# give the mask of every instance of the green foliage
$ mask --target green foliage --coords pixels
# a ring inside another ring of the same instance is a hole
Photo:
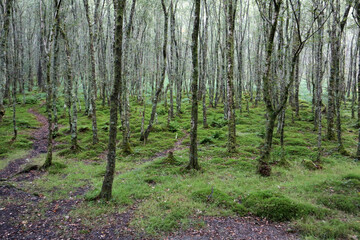
[[[175,132],[179,131],[180,127],[177,123],[173,122],[170,122],[169,127],[168,125],[168,130],[171,132]]]
[[[36,96],[32,95],[28,96],[27,95],[25,102],[25,104],[31,104],[31,105],[39,103],[38,102],[38,98]]]
[[[210,122],[210,126],[213,127],[217,128],[221,128],[227,125],[228,123],[229,122],[222,117],[217,117],[219,118],[215,118]]]

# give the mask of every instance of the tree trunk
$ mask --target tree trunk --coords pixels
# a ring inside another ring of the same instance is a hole
[[[50,35],[49,45],[46,51],[47,51],[47,65],[46,84],[47,92],[46,103],[46,107],[48,118],[48,137],[47,154],[45,162],[42,167],[43,168],[45,169],[51,166],[52,162],[53,141],[52,124],[52,97],[53,93],[52,90],[51,71],[51,67],[52,45],[54,36],[55,28],[59,27],[60,22],[60,18],[59,13],[62,0],[54,0],[55,20],[54,24],[51,30]],[[40,13],[41,11],[41,1],[40,3]],[[44,29],[41,30],[44,31]]]
[[[234,8],[233,4],[233,0],[227,0],[226,4],[227,10],[227,34],[226,45],[227,67],[227,101],[228,115],[227,113],[228,121],[228,137],[227,148],[228,152],[232,153],[236,152],[236,127],[235,112],[234,89],[233,79],[234,77],[234,39],[235,19],[236,7]]]
[[[194,169],[199,170],[200,168],[198,161],[197,144],[197,138],[198,116],[198,86],[199,74],[198,51],[198,44],[200,21],[200,4],[201,0],[194,0],[195,8],[195,12],[193,29],[192,38],[192,63],[193,67],[191,88],[192,94],[192,100],[191,121],[190,140],[190,144],[189,163],[187,167],[188,170]]]
[[[119,96],[119,92],[121,91],[122,79],[122,56],[123,48],[122,50],[123,34],[123,15],[125,7],[126,0],[122,0],[115,2],[114,0],[115,8],[116,23],[115,32],[115,43],[114,47],[115,67],[115,77],[113,91],[111,97],[110,119],[109,140],[107,162],[106,172],[105,175],[101,191],[98,197],[99,198],[107,200],[110,200],[112,196],[112,188],[114,176],[115,169],[116,153],[116,146],[117,128],[118,118]]]
[[[8,40],[10,21],[10,17],[12,10],[12,5],[14,1],[13,0],[10,0],[6,1],[5,9],[5,13],[3,17],[4,19],[3,29],[0,32],[1,33],[0,40],[1,48],[0,50],[2,66],[1,67],[0,88],[0,123],[1,123],[5,114],[5,109],[3,103],[4,98],[5,94],[5,85],[9,75],[8,62],[7,57],[8,59]]]
[[[97,93],[96,78],[96,72],[95,51],[95,39],[93,25],[91,22],[90,17],[88,0],[83,0],[85,9],[88,26],[88,28],[90,39],[90,47],[91,69],[91,96],[90,94],[91,106],[92,111],[91,114],[92,122],[93,140],[93,144],[97,144],[99,140],[97,135],[97,129],[96,108],[96,97]],[[95,15],[94,20],[95,22],[97,18]],[[97,8],[98,4],[97,3],[95,8]],[[97,9],[95,9],[95,12],[97,12]]]
[[[157,88],[153,102],[152,110],[148,126],[144,132],[140,137],[140,141],[147,141],[149,135],[152,129],[155,118],[157,106],[163,87],[165,79],[166,70],[167,54],[167,48],[168,28],[168,13],[165,5],[164,0],[162,0],[162,6],[164,14],[164,32],[163,53],[163,66],[161,75],[161,79]]]

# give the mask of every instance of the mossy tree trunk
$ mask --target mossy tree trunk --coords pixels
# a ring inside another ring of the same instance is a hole
[[[8,78],[9,73],[8,64],[8,59],[7,61],[8,56],[7,51],[8,53],[8,40],[10,21],[10,17],[12,10],[13,0],[7,0],[5,6],[4,13],[3,17],[4,21],[2,30],[0,32],[0,41],[1,47],[0,51],[1,57],[1,61],[2,65],[1,66],[0,87],[0,123],[1,123],[5,114],[5,108],[3,104],[4,100],[5,91],[5,85]]]
[[[126,2],[126,0],[120,0],[114,1],[115,9],[115,25],[116,23],[115,32],[115,44],[114,46],[115,68],[114,72],[115,76],[113,91],[111,95],[110,112],[110,122],[109,137],[108,150],[106,171],[101,191],[98,198],[108,200],[110,200],[112,196],[112,188],[114,176],[115,169],[116,153],[116,146],[117,128],[118,118],[119,98],[119,94],[121,90],[122,86],[122,57],[123,51],[122,47],[123,41],[123,18]]]
[[[356,155],[357,161],[360,161],[360,95],[358,98],[358,116],[357,121],[359,130],[358,131],[358,138],[357,151]],[[358,66],[357,85],[358,91],[360,94],[360,38],[357,39],[358,51]],[[360,2],[359,2],[355,4],[354,9],[355,7],[355,12],[356,20],[358,27],[360,33]]]
[[[274,1],[274,10],[273,17],[270,28],[269,33],[268,39],[266,45],[265,72],[263,76],[263,93],[264,101],[266,106],[267,118],[265,134],[264,144],[262,148],[261,155],[258,160],[259,162],[258,168],[258,172],[263,176],[269,176],[271,173],[271,168],[269,164],[270,158],[271,148],[272,144],[273,132],[277,115],[274,111],[271,96],[271,83],[270,78],[272,63],[273,46],[278,23],[282,0]]]
[[[347,6],[341,21],[341,23],[338,15],[340,14],[340,1],[338,0],[336,2],[336,9],[333,14],[335,15],[334,19],[336,26],[332,26],[337,29],[335,31],[339,34],[336,34],[336,38],[334,39],[335,43],[334,53],[332,53],[331,71],[331,75],[335,80],[335,99],[336,121],[336,129],[338,144],[338,150],[340,154],[346,155],[348,154],[345,149],[343,144],[342,137],[341,109],[341,101],[344,95],[342,89],[342,83],[343,79],[341,76],[340,62],[341,58],[342,46],[341,40],[344,29],[350,12],[351,6],[351,1]]]
[[[71,54],[69,42],[66,31],[65,27],[61,28],[61,33],[63,37],[65,44],[66,59],[67,69],[66,73],[67,87],[67,101],[70,126],[71,140],[71,150],[76,151],[79,149],[79,145],[77,143],[77,112],[76,99],[73,92],[73,69],[71,61]]]
[[[52,163],[53,144],[52,111],[52,98],[53,92],[52,90],[51,67],[52,45],[54,40],[55,28],[59,28],[60,22],[60,18],[59,14],[62,0],[54,0],[54,4],[55,20],[51,30],[49,39],[48,46],[45,50],[47,53],[47,63],[46,86],[47,91],[46,102],[46,109],[48,117],[48,135],[47,154],[45,162],[42,167],[44,169],[50,167]],[[44,25],[41,25],[41,31],[44,31]],[[40,14],[42,11],[40,2],[40,4]]]
[[[192,97],[191,123],[190,138],[190,146],[189,163],[187,167],[188,170],[194,169],[199,170],[200,168],[198,161],[197,144],[197,138],[198,116],[198,86],[199,74],[198,51],[198,43],[200,23],[200,5],[201,0],[194,0],[195,7],[192,38],[192,47],[191,45],[192,53],[192,81],[191,85]]]
[[[318,32],[315,36],[317,41],[315,48],[315,89],[314,93],[315,97],[315,117],[316,121],[315,129],[317,129],[317,145],[318,151],[317,158],[317,162],[321,162],[322,146],[322,92],[323,68],[323,39],[324,31],[321,27]],[[319,28],[323,21],[323,14],[320,14],[317,22]],[[316,3],[318,4],[318,0]]]
[[[234,82],[233,84],[234,76],[234,39],[235,19],[236,7],[233,6],[233,0],[226,0],[227,16],[227,23],[226,46],[227,68],[227,106],[228,114],[227,112],[228,126],[228,137],[227,148],[228,152],[232,153],[236,152],[236,125],[235,112],[234,89]]]

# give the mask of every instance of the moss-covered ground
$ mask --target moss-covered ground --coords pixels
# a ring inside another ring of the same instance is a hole
[[[158,153],[170,148],[190,130],[190,108],[189,99],[183,99],[183,115],[173,118],[170,129],[167,125],[167,115],[163,105],[158,106],[157,122],[146,144],[139,141],[143,106],[131,100],[131,146],[133,154],[126,156],[121,156],[120,149],[122,136],[120,130],[118,136],[119,143],[113,191],[113,198],[110,203],[84,201],[69,213],[70,217],[83,219],[83,223],[93,226],[103,222],[97,217],[106,213],[121,213],[129,206],[137,204],[130,226],[149,236],[158,237],[180,228],[190,227],[192,217],[201,216],[236,216],[254,215],[267,218],[273,221],[288,221],[305,239],[330,239],[347,238],[360,235],[359,211],[360,207],[360,170],[359,165],[352,156],[356,153],[357,135],[356,120],[351,118],[349,105],[344,107],[342,116],[344,146],[351,155],[346,157],[337,153],[337,142],[323,140],[322,170],[309,170],[304,162],[316,159],[317,153],[316,142],[317,136],[313,128],[311,105],[305,102],[301,103],[300,119],[291,119],[291,110],[287,109],[287,118],[285,130],[285,158],[289,164],[285,167],[275,164],[281,160],[282,153],[279,143],[279,136],[275,134],[272,156],[273,170],[271,177],[264,178],[256,174],[256,160],[259,154],[265,127],[264,107],[250,105],[250,112],[236,113],[237,143],[237,153],[229,155],[226,149],[227,133],[227,125],[223,118],[223,109],[221,105],[215,109],[207,108],[209,128],[203,129],[200,109],[198,136],[200,171],[185,171],[183,166],[187,165],[189,137],[185,138],[180,149],[173,153],[177,164],[170,164],[164,161],[167,156],[151,159]],[[92,146],[91,119],[80,111],[78,122],[80,151],[74,153],[69,151],[70,141],[67,116],[62,109],[63,103],[60,98],[58,105],[61,128],[56,140],[59,144],[54,159],[54,165],[40,178],[21,186],[29,191],[43,194],[49,202],[70,197],[68,193],[84,188],[89,190],[82,198],[91,198],[99,192],[105,171],[108,136],[109,108],[99,105],[97,115],[100,144]],[[26,153],[31,147],[31,127],[37,127],[37,121],[26,109],[35,108],[41,113],[45,114],[45,107],[40,105],[43,96],[39,94],[33,96],[37,101],[18,106],[19,137],[16,142],[11,143],[11,108],[7,108],[7,114],[0,126],[0,167],[3,168],[10,161]],[[151,102],[146,102],[146,124],[151,110]],[[41,155],[35,161],[45,157]]]

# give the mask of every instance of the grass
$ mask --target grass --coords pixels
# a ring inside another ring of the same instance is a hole
[[[311,106],[302,102],[301,119],[290,120],[291,110],[287,110],[288,119],[285,130],[285,158],[290,165],[286,167],[274,165],[272,177],[263,178],[256,174],[256,159],[259,155],[264,133],[264,106],[255,107],[250,104],[250,113],[237,113],[237,154],[229,154],[226,149],[227,133],[227,123],[223,118],[222,106],[215,109],[208,108],[208,121],[210,128],[204,129],[202,125],[202,117],[199,116],[198,146],[201,171],[185,171],[184,167],[188,161],[188,149],[184,148],[173,153],[177,164],[166,164],[166,155],[149,162],[144,161],[169,148],[188,131],[190,126],[189,101],[185,101],[183,106],[184,114],[176,118],[167,127],[167,115],[163,105],[159,106],[157,121],[146,145],[139,141],[141,122],[141,111],[143,107],[133,100],[131,104],[131,146],[134,153],[127,156],[117,155],[116,170],[113,192],[113,198],[110,203],[92,202],[84,202],[68,214],[74,217],[81,218],[86,225],[101,224],[98,217],[108,214],[124,212],[129,206],[138,205],[130,225],[150,236],[160,236],[180,228],[203,226],[202,222],[193,222],[194,216],[243,216],[249,213],[276,221],[289,221],[307,239],[329,239],[344,238],[360,234],[359,212],[360,168],[353,158],[342,156],[336,153],[337,142],[324,141],[322,170],[310,170],[302,163],[316,160],[316,136],[311,119]],[[80,130],[78,138],[82,150],[74,153],[69,151],[70,137],[67,132],[68,120],[62,109],[61,100],[59,104],[60,124],[64,126],[56,140],[62,143],[54,157],[54,164],[42,178],[34,180],[27,188],[45,195],[49,201],[68,198],[70,193],[82,188],[89,188],[85,198],[90,198],[99,193],[105,171],[106,161],[101,156],[107,148],[109,109],[99,106],[97,116],[100,144],[92,146],[91,119],[79,112],[78,126]],[[353,120],[347,116],[349,109],[343,109],[344,144],[351,155],[356,152],[357,138]],[[281,150],[279,144],[279,136],[275,134],[271,161],[276,162],[281,159]],[[26,112],[30,105],[18,108],[22,118],[33,126],[37,126],[31,115]],[[0,131],[8,131],[10,109],[7,109],[6,126],[1,125]],[[28,139],[27,132],[24,128],[19,137],[19,142],[22,138]],[[118,132],[118,152],[120,152],[122,134]],[[146,123],[150,116],[150,101],[146,113]],[[4,156],[10,162],[11,151],[7,151]],[[187,137],[181,145],[186,146],[190,143]],[[37,109],[44,114],[44,107]],[[20,155],[19,147],[14,145]],[[10,139],[0,140],[4,143]]]

